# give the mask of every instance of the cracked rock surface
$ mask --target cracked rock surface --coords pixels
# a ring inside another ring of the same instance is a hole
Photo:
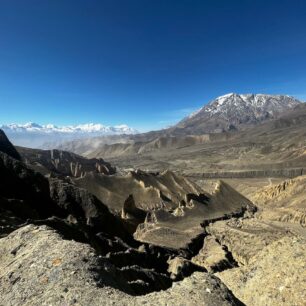
[[[273,242],[253,257],[248,265],[218,273],[218,277],[232,290],[239,299],[247,305],[256,305],[260,306],[269,305],[305,305],[306,291],[306,239],[299,237],[285,237]]]
[[[200,305],[242,305],[217,277],[207,273],[198,272],[178,283],[174,283],[172,287],[167,290],[136,297],[131,295],[129,289],[120,275],[116,275],[113,265],[105,259],[97,256],[94,250],[89,245],[62,239],[58,233],[46,226],[27,225],[13,232],[0,240],[0,294],[1,298],[0,305],[112,305],[141,305],[145,304],[154,305]]]

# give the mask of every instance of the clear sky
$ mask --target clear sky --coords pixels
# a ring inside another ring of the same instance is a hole
[[[229,92],[287,94],[306,100],[306,0],[290,0],[145,0],[0,0],[0,123],[21,123],[32,121],[43,124],[52,123],[60,125],[92,122],[110,125],[124,123],[144,131],[170,125],[214,98]]]

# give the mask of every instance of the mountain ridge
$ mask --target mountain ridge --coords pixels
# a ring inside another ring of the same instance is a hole
[[[203,106],[197,110],[186,117],[184,118],[191,118],[197,115],[199,112],[212,105],[217,101],[221,101],[221,106],[223,103],[223,102],[232,97],[236,97],[238,96],[244,99],[252,97],[254,97],[254,101],[256,104],[259,100],[259,98],[270,97],[284,97],[302,102],[292,96],[288,95],[275,95],[258,93],[258,94],[249,93],[245,94],[229,93],[226,94],[221,96],[216,97],[218,98],[212,100],[207,104]]]
[[[167,129],[145,133],[132,135],[127,135],[124,137],[108,139],[104,137],[89,138],[81,141],[67,142],[55,147],[59,149],[70,151],[92,157],[96,155],[101,156],[102,152],[109,157],[130,154],[136,154],[159,149],[170,149],[174,147],[182,147],[194,144],[206,143],[212,140],[221,140],[228,137],[234,132],[251,128],[262,125],[266,122],[272,122],[282,117],[291,112],[295,113],[296,108],[302,108],[306,104],[290,96],[278,95],[277,96],[260,94],[256,95],[252,94],[241,95],[233,94],[229,94],[217,98],[201,108],[201,109],[182,120],[177,125]],[[254,113],[254,108],[248,111],[254,115],[249,117],[249,120],[242,120],[242,122],[235,125],[234,119],[230,124],[229,120],[217,114],[208,113],[219,104],[224,108],[228,103],[230,106],[230,112],[224,111],[222,115],[233,114],[237,122],[242,116],[239,114],[235,116],[235,109],[242,103],[243,105],[241,112],[245,111],[246,105],[252,104],[263,107],[265,111]],[[262,115],[269,110],[272,114],[268,116]],[[288,119],[283,119],[289,124]],[[280,121],[274,124],[281,124]],[[204,112],[203,117],[201,112]]]
[[[202,107],[197,111],[184,118],[172,128],[173,132],[176,133],[184,129],[192,134],[207,133],[217,133],[234,130],[240,130],[248,126],[255,125],[261,122],[277,118],[285,112],[292,109],[303,102],[287,95],[250,94],[244,94],[230,93],[225,95],[218,97]]]

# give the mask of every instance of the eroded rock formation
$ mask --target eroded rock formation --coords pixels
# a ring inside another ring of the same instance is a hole
[[[85,158],[76,154],[65,151],[55,150],[47,150],[31,149],[20,147],[18,147],[19,154],[20,154],[23,160],[27,165],[35,170],[45,174],[53,173],[55,175],[69,176],[76,177],[81,177],[85,175],[85,173],[93,171],[97,173],[102,173],[108,175],[113,174],[117,171],[111,165],[100,158],[96,158],[90,159]]]
[[[287,222],[299,224],[306,228],[306,176],[300,176],[293,179],[283,181],[282,183],[263,188],[257,191],[251,198],[261,209],[258,215],[259,218],[269,220]]]

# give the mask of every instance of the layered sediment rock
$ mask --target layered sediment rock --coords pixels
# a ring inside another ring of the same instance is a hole
[[[221,245],[226,247],[236,261],[241,265],[245,265],[249,263],[250,259],[263,249],[264,247],[286,235],[291,235],[286,228],[271,224],[262,222],[254,218],[248,219],[233,219],[226,221],[219,221],[209,225],[205,230],[214,237]]]
[[[267,169],[263,170],[257,169],[259,170],[235,171],[227,171],[209,172],[205,172],[201,174],[194,174],[194,177],[200,178],[213,179],[218,178],[216,179],[225,178],[254,178],[273,177],[277,177],[292,178],[305,174],[306,170],[305,168],[284,168],[280,169]]]

